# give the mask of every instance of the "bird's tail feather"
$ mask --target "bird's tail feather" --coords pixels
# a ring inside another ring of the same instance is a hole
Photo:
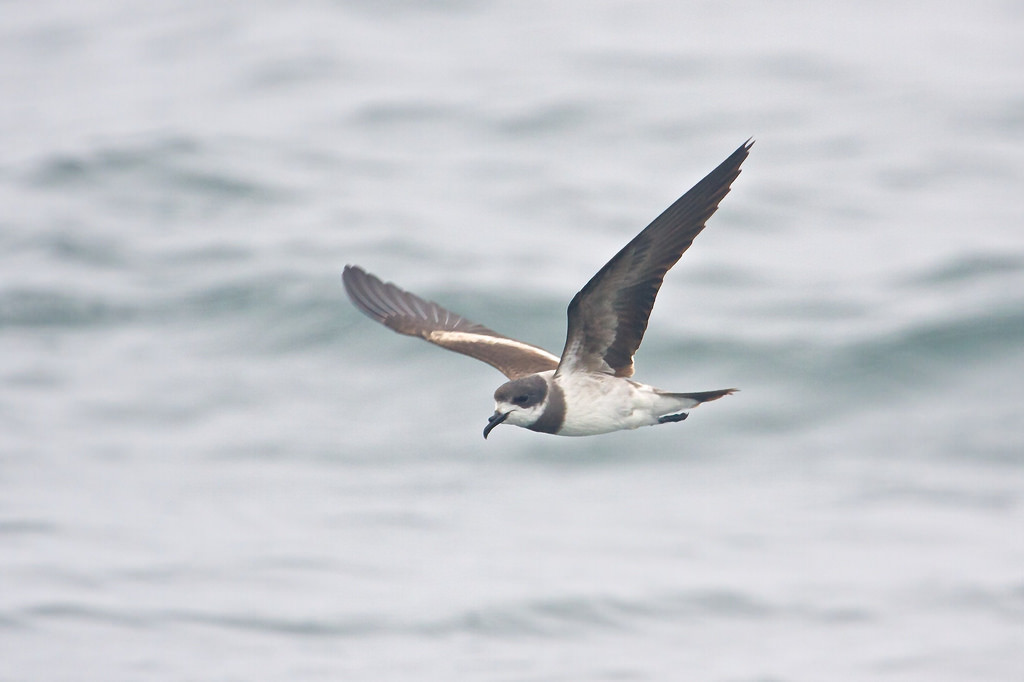
[[[730,388],[710,391],[685,393],[674,393],[662,392],[661,395],[671,398],[682,400],[693,401],[694,406],[698,405],[705,402],[716,400],[724,396],[732,394],[740,389]]]

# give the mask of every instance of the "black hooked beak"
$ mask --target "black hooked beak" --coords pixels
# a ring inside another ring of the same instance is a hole
[[[495,411],[488,419],[488,424],[484,427],[483,436],[486,440],[491,431],[497,426],[507,419],[511,412],[512,411],[503,413],[499,411]]]

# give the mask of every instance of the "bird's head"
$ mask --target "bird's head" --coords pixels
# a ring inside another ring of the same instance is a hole
[[[544,376],[532,375],[510,381],[499,387],[494,394],[495,410],[483,432],[484,438],[498,425],[504,422],[521,427],[529,427],[539,420],[545,409],[548,392],[548,382]]]

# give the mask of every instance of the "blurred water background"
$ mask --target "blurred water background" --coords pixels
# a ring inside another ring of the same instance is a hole
[[[0,4],[0,680],[429,680],[1018,681],[1024,678],[1024,35],[1020,2],[534,2],[43,0]],[[502,426],[485,443],[480,434],[502,376],[487,366],[394,334],[363,317],[345,299],[339,272],[351,262],[492,327],[559,352],[567,300],[634,233],[751,135],[758,141],[724,205],[666,281],[638,358],[637,378],[677,391],[739,386],[742,393],[698,409],[686,423],[584,439],[557,438]]]

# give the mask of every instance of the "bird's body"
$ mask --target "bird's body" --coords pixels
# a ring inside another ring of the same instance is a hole
[[[543,400],[533,409],[522,409],[516,403],[517,389],[520,385],[517,381],[509,382],[496,393],[497,408],[495,414],[509,414],[502,422],[534,430],[568,436],[593,435],[686,419],[684,411],[710,399],[724,395],[734,389],[704,394],[672,394],[630,379],[595,373],[575,373],[564,376],[555,376],[555,371],[551,370],[530,376],[540,378],[545,384]],[[521,390],[518,395],[527,395]]]
[[[684,420],[692,407],[733,393],[736,388],[683,394],[664,391],[633,380],[633,356],[643,337],[654,301],[664,276],[694,240],[728,191],[753,143],[748,141],[650,224],[603,267],[573,299],[568,308],[568,329],[565,347],[560,357],[540,348],[499,334],[382,280],[355,266],[346,266],[343,278],[348,295],[361,311],[399,333],[422,337],[432,343],[489,363],[511,379],[495,391],[495,410],[483,432],[485,438],[496,425],[506,423],[541,432],[567,436],[584,436]]]

